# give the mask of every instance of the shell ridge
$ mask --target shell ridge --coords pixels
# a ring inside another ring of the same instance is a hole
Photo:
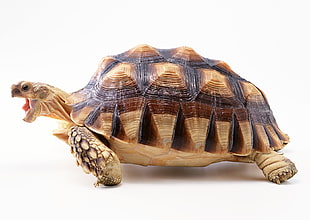
[[[119,115],[118,104],[116,104],[113,112],[112,121],[112,127],[111,136],[122,139],[123,134],[120,117]]]
[[[139,127],[139,132],[138,143],[144,144],[148,144],[152,145],[152,140],[149,140],[152,138],[156,136],[156,132],[152,131],[149,131],[155,126],[151,125],[151,114],[148,105],[148,104],[146,101],[141,117],[141,121]]]
[[[88,101],[87,100],[79,103],[75,103],[77,104],[71,105],[73,106],[73,110],[71,111],[76,112],[82,109],[87,105],[88,105]]]
[[[193,145],[192,141],[187,131],[186,132],[186,127],[184,123],[185,121],[184,115],[183,115],[181,106],[180,104],[176,119],[174,127],[174,131],[172,137],[171,149],[172,148],[177,150],[186,151],[186,150],[189,151],[193,146],[191,145]]]
[[[112,62],[101,71],[99,78],[101,78],[112,69],[121,62],[118,60],[116,60]]]
[[[242,89],[239,83],[239,80],[237,80],[230,76],[227,76],[232,80],[227,80],[231,83],[230,84],[232,87],[233,92],[236,98],[239,102],[242,107],[244,107],[246,102],[242,92]]]
[[[282,140],[281,139],[278,135],[272,124],[268,124],[264,126],[266,127],[265,128],[268,138],[269,138],[270,146],[271,148],[275,150],[279,150],[283,148],[284,146],[284,141]]]
[[[205,151],[209,152],[213,152],[215,136],[215,122],[214,109],[213,109],[210,116],[210,121],[208,127],[206,136]]]
[[[171,145],[171,148],[178,150],[179,150],[183,147],[181,146],[182,140],[181,142],[180,138],[182,131],[182,125],[184,120],[182,116],[181,107],[180,105],[179,107],[176,118],[173,130]]]
[[[186,79],[185,77],[186,82],[190,95],[187,101],[191,101],[196,99],[198,95],[198,90],[199,92],[200,86],[201,78],[197,71],[198,70],[189,66],[188,67],[184,66],[186,67],[183,67],[185,73]]]
[[[267,153],[270,152],[271,149],[270,148],[271,144],[270,143],[269,138],[264,125],[256,123],[252,121],[252,125],[253,135],[253,149],[254,149],[259,152]]]
[[[232,153],[236,153],[240,151],[240,145],[238,145],[239,135],[239,125],[235,114],[233,114],[232,118],[231,129],[231,133],[230,146],[228,151]]]
[[[99,117],[101,110],[101,105],[98,105],[87,117],[84,122],[84,123],[87,127],[91,127],[94,123],[97,118]]]
[[[138,88],[140,89],[143,96],[145,96],[146,92],[149,88],[151,86],[152,78],[152,73],[150,73],[150,69],[149,64],[143,63],[139,63],[138,65],[137,63],[135,70],[136,68],[136,76]]]
[[[248,81],[237,74],[231,70],[232,71],[228,71],[227,69],[222,68],[219,66],[217,65],[219,64],[214,64],[216,65],[210,65],[212,69],[213,69],[227,76],[230,76],[237,80],[248,82]],[[219,61],[219,63],[222,62],[224,61]]]
[[[252,133],[253,134],[252,137],[253,140],[252,144],[252,148],[255,150],[257,150],[258,146],[257,147],[258,143],[258,138],[257,136],[255,127],[252,118],[251,120],[251,115],[249,115],[249,119],[251,127]]]
[[[235,140],[234,142],[235,135],[239,135],[239,131],[240,132],[238,128],[239,128],[239,126],[238,122],[234,113],[234,110],[233,113],[231,117],[232,117],[230,124],[230,130],[229,139],[228,148],[228,152],[233,152],[233,149],[236,144]]]
[[[253,148],[253,129],[251,123],[251,119],[250,121],[248,117],[246,120],[238,119],[237,113],[238,112],[234,111],[233,118],[233,124],[231,142],[232,140],[231,149],[228,151],[234,154],[241,155],[246,155],[250,153]],[[242,123],[246,123],[245,126],[242,127]]]
[[[278,127],[276,123],[274,123],[270,125],[273,127],[273,128],[278,137],[283,143],[283,144],[287,144],[289,142],[289,138],[288,135],[284,134]]]
[[[263,125],[265,132],[269,142],[269,146],[267,147],[272,148],[276,145],[275,141],[272,137],[269,131],[268,130],[266,125]]]

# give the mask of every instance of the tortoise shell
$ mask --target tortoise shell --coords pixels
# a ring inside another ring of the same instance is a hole
[[[108,139],[112,137],[119,139],[127,143],[136,143],[166,149],[173,149],[185,152],[207,152],[217,154],[230,153],[236,155],[248,155],[254,150],[261,152],[268,152],[281,149],[290,139],[279,128],[263,92],[251,83],[238,75],[224,62],[202,57],[189,47],[181,47],[173,49],[157,49],[147,45],[140,45],[119,55],[104,57],[95,74],[84,88],[72,94],[74,102],[71,117],[75,123],[85,126]]]

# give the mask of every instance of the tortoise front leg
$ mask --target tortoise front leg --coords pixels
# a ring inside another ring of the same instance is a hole
[[[120,162],[116,154],[101,141],[90,131],[85,127],[75,126],[70,129],[69,135],[69,143],[71,147],[71,151],[77,161],[77,164],[81,166],[85,173],[91,173],[98,178],[95,184],[93,185],[97,186],[101,184],[108,186],[120,184],[122,178],[121,171]]]
[[[269,152],[271,153],[256,153],[254,156],[254,160],[258,166],[263,172],[267,179],[272,182],[279,184],[285,181],[294,176],[297,172],[297,170],[294,163],[287,158],[280,154],[273,151]]]

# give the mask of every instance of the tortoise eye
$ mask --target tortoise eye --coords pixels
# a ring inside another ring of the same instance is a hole
[[[30,86],[28,84],[24,84],[24,86],[23,84],[21,88],[23,92],[24,91],[25,92],[29,90]]]

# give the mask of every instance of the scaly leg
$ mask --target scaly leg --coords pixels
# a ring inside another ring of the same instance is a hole
[[[254,160],[260,169],[261,169],[268,180],[278,184],[285,181],[294,176],[297,172],[297,170],[294,163],[292,162],[287,158],[282,155],[273,151],[269,153],[256,153],[254,156]]]
[[[71,151],[77,161],[77,164],[81,166],[85,173],[91,173],[98,178],[94,185],[98,186],[101,184],[108,186],[120,184],[122,178],[121,171],[120,162],[116,154],[101,141],[89,130],[85,127],[75,126],[70,129],[69,135],[69,143],[71,147]]]

